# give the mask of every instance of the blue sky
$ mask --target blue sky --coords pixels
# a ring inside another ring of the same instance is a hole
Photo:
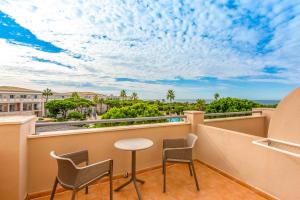
[[[128,93],[137,92],[141,98],[164,98],[168,89],[174,89],[177,98],[211,98],[216,91],[222,95],[254,99],[280,99],[300,84],[300,0],[287,1],[271,0],[258,1],[246,0],[210,0],[205,1],[171,0],[158,1],[104,0],[100,1],[84,0],[55,0],[35,1],[1,0],[0,8],[0,85],[13,85],[38,89],[51,88],[56,91],[94,91],[110,94],[118,94],[121,89],[126,89]]]

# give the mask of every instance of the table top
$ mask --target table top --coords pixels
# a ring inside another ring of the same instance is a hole
[[[115,147],[122,150],[132,151],[139,150],[143,150],[149,148],[153,145],[153,141],[149,139],[143,138],[130,138],[128,139],[124,139],[116,141],[114,144]]]

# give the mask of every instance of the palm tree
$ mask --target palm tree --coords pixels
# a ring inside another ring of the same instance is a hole
[[[138,94],[135,92],[133,92],[131,96],[131,99],[134,100],[138,100]]]
[[[214,99],[217,100],[218,100],[220,96],[219,93],[215,93],[214,95]]]
[[[100,114],[102,111],[102,106],[104,102],[104,99],[102,98],[100,98],[98,102],[99,102],[100,106]]]
[[[93,98],[93,102],[95,103],[96,109],[97,111],[97,105],[100,104],[100,114],[102,111],[102,104],[104,103],[104,99],[99,97],[99,95],[95,95]]]
[[[126,91],[123,89],[122,91],[121,89],[120,96],[122,99],[122,100],[126,100],[125,99],[127,96]]]
[[[97,95],[93,96],[93,103],[95,104],[95,108],[97,111],[97,106],[99,102],[99,97],[100,96]]]
[[[167,96],[166,97],[170,102],[175,99],[175,94],[174,90],[169,89],[167,93]]]
[[[54,95],[53,94],[52,90],[48,88],[47,87],[44,91],[43,89],[42,95],[46,97],[46,104],[48,101],[49,96],[50,96]]]

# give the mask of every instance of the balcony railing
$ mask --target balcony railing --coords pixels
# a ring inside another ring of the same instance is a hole
[[[109,119],[96,120],[82,121],[77,121],[59,122],[38,122],[36,123],[36,127],[50,126],[57,125],[77,125],[96,124],[103,124],[112,123],[131,122],[152,121],[162,120],[169,119],[175,119],[173,118],[183,119],[187,117],[184,115],[177,115],[175,116],[168,116],[150,117],[131,118]]]
[[[183,115],[177,115],[173,116],[169,116],[147,117],[131,118],[109,119],[93,120],[77,121],[55,122],[37,122],[36,125],[36,134],[38,134],[43,132],[54,131],[67,130],[78,129],[89,128],[89,127],[85,125],[102,124],[108,124],[109,126],[116,125],[132,125],[136,122],[146,123],[173,122],[181,122],[185,120],[187,116]],[[262,111],[248,111],[246,112],[238,112],[216,113],[208,113],[204,115],[204,118],[207,119],[222,118],[242,116],[249,116],[256,113],[262,114]]]
[[[93,120],[77,121],[57,122],[37,122],[36,125],[36,134],[38,134],[42,132],[53,131],[65,130],[72,129],[76,129],[87,128],[82,126],[85,126],[83,125],[96,124],[109,124],[109,125],[118,123],[143,122],[147,123],[148,122],[156,123],[163,122],[179,122],[183,121],[187,117],[184,115],[178,115],[174,116],[168,116],[148,117],[130,118],[110,119]],[[50,127],[48,128],[42,128],[44,127]]]
[[[233,112],[217,113],[207,113],[204,115],[205,119],[222,118],[231,117],[248,116],[252,115],[253,114],[262,114],[262,111],[260,110],[256,110],[258,111],[251,111],[237,112]]]

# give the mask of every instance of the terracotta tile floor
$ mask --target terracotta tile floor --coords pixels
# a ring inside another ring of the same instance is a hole
[[[262,200],[266,199],[249,189],[237,183],[202,164],[195,162],[196,171],[200,185],[200,192],[196,191],[194,180],[189,174],[188,166],[186,165],[178,164],[167,167],[167,191],[164,195],[162,192],[163,177],[160,169],[149,171],[138,175],[139,178],[146,181],[145,185],[140,185],[142,195],[144,200],[158,200],[162,199],[171,200],[190,200],[194,199],[209,200]],[[109,199],[108,192],[109,192],[108,183],[101,183],[91,186],[90,187],[89,194],[84,194],[84,190],[78,191],[77,200],[102,200]],[[132,184],[129,185],[118,192],[114,192],[114,200],[134,200],[138,198]],[[68,200],[72,197],[70,192],[64,192],[55,194],[55,200]],[[128,179],[119,179],[113,181],[114,188],[118,186]],[[50,196],[46,196],[35,199],[36,200],[48,200]]]

